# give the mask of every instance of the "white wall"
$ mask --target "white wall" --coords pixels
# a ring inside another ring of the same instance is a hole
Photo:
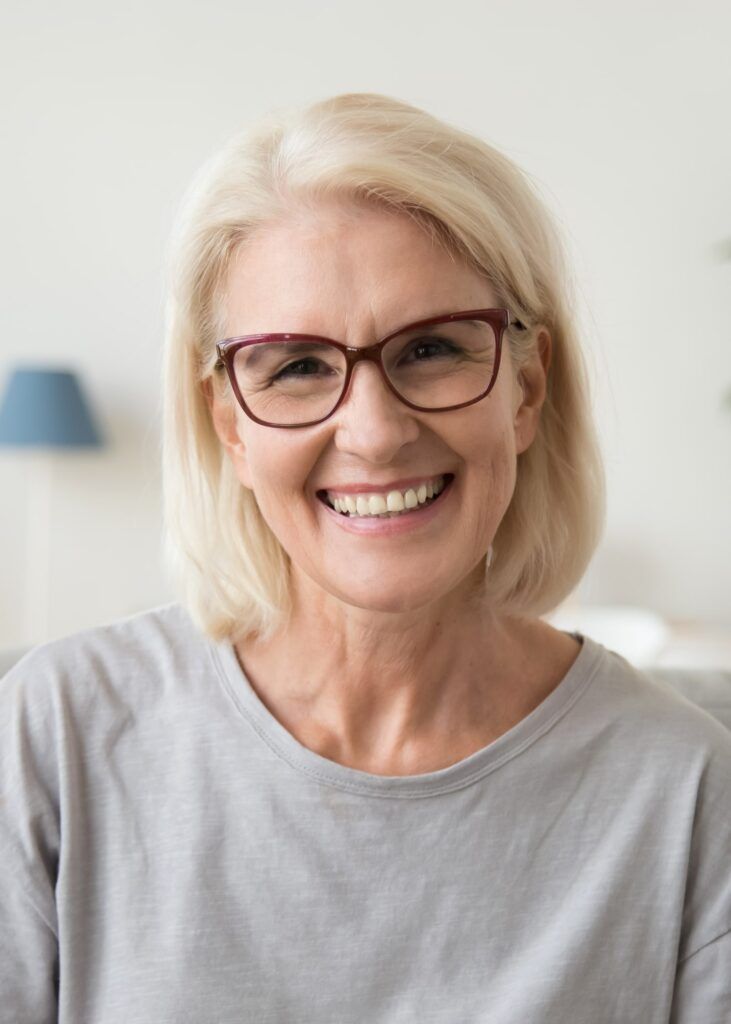
[[[592,601],[639,602],[669,615],[731,624],[731,415],[721,409],[721,395],[731,384],[731,263],[721,255],[731,231],[729,7],[720,3],[618,2],[610,6],[565,0],[497,3],[459,1],[427,5],[408,2],[246,4],[128,0],[124,5],[43,0],[6,5],[0,57],[2,109],[2,376],[18,360],[49,360],[78,368],[111,442],[104,454],[66,456],[53,469],[50,630],[54,636],[170,599],[159,562],[158,381],[163,303],[161,270],[165,243],[178,200],[197,166],[231,134],[271,108],[347,91],[380,91],[412,102],[481,135],[508,153],[536,178],[569,234],[581,288],[610,484],[608,531],[580,593]],[[21,640],[26,472],[22,459],[0,453],[0,645]]]

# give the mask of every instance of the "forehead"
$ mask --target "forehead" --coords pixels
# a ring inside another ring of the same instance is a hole
[[[305,332],[352,339],[388,333],[409,322],[459,310],[497,305],[490,283],[460,256],[450,252],[409,216],[364,204],[347,206],[329,205],[298,213],[259,228],[235,254],[224,284],[222,308],[227,335],[280,331]]]

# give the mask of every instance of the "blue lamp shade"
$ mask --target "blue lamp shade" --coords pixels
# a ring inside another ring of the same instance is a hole
[[[23,447],[100,447],[103,442],[76,375],[67,371],[33,368],[18,368],[10,376],[0,409],[0,445]]]

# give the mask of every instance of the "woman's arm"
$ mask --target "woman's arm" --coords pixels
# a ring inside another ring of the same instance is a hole
[[[720,935],[686,958],[679,965],[673,999],[670,1024],[695,1024],[699,1022],[706,1024],[728,1024],[731,1020],[731,929]]]
[[[57,746],[50,695],[40,686],[28,686],[31,658],[24,659],[0,683],[0,1003],[2,1019],[19,1024],[51,1024],[58,1020],[58,933],[54,890],[57,869],[59,842]]]

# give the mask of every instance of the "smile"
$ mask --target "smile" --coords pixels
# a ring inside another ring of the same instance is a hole
[[[391,490],[387,492],[371,492],[338,495],[337,492],[324,491],[318,492],[317,496],[322,502],[345,518],[360,519],[370,518],[377,519],[388,519],[405,516],[416,510],[420,510],[434,504],[453,479],[453,474],[446,474],[427,479],[417,486],[404,490]]]

